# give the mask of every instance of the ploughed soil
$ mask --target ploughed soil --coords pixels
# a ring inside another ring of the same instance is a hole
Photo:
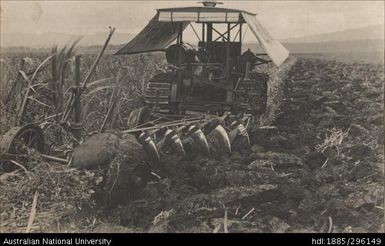
[[[285,79],[288,86],[289,103],[285,104],[272,127],[252,127],[249,132],[252,148],[244,148],[235,144],[233,154],[208,158],[203,156],[189,156],[187,161],[174,156],[163,156],[162,170],[154,173],[140,192],[127,191],[128,181],[122,178],[114,182],[114,189],[110,189],[110,199],[98,211],[92,226],[85,230],[96,232],[382,232],[384,220],[384,131],[383,123],[384,77],[382,65],[351,64],[315,59],[298,59]],[[120,175],[124,175],[124,164],[120,169]]]

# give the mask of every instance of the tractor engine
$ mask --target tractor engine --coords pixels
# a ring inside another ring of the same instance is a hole
[[[167,62],[171,65],[172,71],[167,73],[157,74],[148,82],[145,91],[145,103],[159,112],[184,114],[186,111],[199,112],[206,112],[222,114],[226,111],[248,110],[251,107],[246,105],[248,100],[247,96],[251,97],[255,101],[261,100],[258,110],[261,114],[265,107],[264,102],[266,98],[264,95],[267,88],[266,84],[268,77],[258,74],[258,81],[253,81],[249,83],[246,81],[239,81],[250,71],[246,71],[246,66],[252,66],[255,62],[256,57],[252,52],[248,51],[241,55],[241,42],[229,42],[229,58],[227,58],[227,42],[199,42],[197,50],[184,44],[175,44],[168,47],[165,51],[165,55]]]

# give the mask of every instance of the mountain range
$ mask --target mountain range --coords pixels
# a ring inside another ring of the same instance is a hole
[[[325,33],[314,35],[299,37],[282,40],[282,42],[287,43],[313,43],[336,42],[340,42],[356,40],[384,40],[384,29],[385,27],[382,23],[377,25],[372,25],[353,29],[349,29],[342,31],[335,32]]]
[[[102,45],[108,33],[99,32],[82,36],[58,32],[36,33],[28,33],[12,32],[10,33],[2,33],[1,38],[1,47],[25,47],[42,48],[51,47],[55,45],[61,46],[70,43],[75,40],[80,39],[78,46],[89,46]],[[337,42],[342,42],[356,40],[384,40],[384,27],[383,23],[378,25],[372,25],[358,28],[335,32],[323,33],[315,35],[291,38],[280,40],[284,43],[314,43]],[[116,30],[110,41],[110,45],[118,45],[126,43],[136,35],[132,33],[121,33]]]

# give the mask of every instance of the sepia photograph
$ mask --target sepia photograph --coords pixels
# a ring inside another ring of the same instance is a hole
[[[160,0],[156,1],[106,0],[0,0],[0,233],[44,233],[213,233],[282,234],[313,233],[384,233],[384,6],[384,1],[270,1]],[[19,239],[13,236],[0,241],[6,245],[110,245],[109,238],[37,238]],[[341,237],[338,241],[308,241],[315,245],[382,245],[385,239],[377,236],[357,243]]]

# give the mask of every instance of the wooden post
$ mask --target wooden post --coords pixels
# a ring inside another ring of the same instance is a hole
[[[115,30],[115,28],[111,28],[110,26],[110,32],[104,44],[92,66],[85,78],[81,88],[82,92],[85,88],[86,89],[87,84],[89,81],[92,75],[102,56],[113,34]],[[66,124],[68,117],[73,109],[74,108],[73,97],[70,97],[70,98],[66,104],[65,110],[60,112],[63,112],[62,116],[63,116],[61,120],[61,124]]]
[[[72,146],[76,147],[80,141],[82,136],[81,112],[81,97],[80,76],[80,56],[78,55],[76,56],[75,57],[75,82],[74,91],[75,95],[74,108],[74,121],[72,125],[72,127],[73,135],[75,139]]]

